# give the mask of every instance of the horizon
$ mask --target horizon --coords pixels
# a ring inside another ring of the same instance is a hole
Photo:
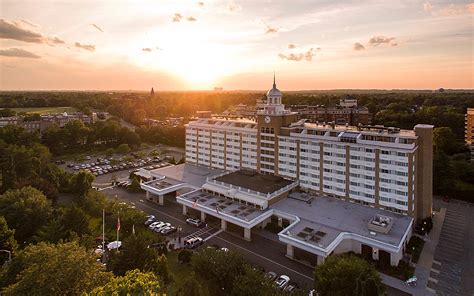
[[[241,0],[179,1],[164,0],[158,4],[151,0],[132,1],[128,0],[119,1],[105,0],[98,3],[71,0],[58,3],[52,0],[40,2],[3,0],[0,24],[0,89],[5,91],[46,90],[108,91],[126,85],[126,89],[137,90],[154,87],[156,91],[198,91],[221,87],[225,90],[268,90],[271,86],[274,71],[277,75],[277,85],[283,91],[346,89],[474,89],[474,64],[472,39],[474,3],[462,0],[449,3],[440,0],[406,1],[282,1],[257,2]]]

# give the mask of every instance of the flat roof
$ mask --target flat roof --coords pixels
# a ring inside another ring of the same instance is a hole
[[[207,177],[211,177],[220,174],[224,172],[224,170],[215,169],[207,167],[196,165],[189,163],[185,163],[183,164],[169,166],[162,168],[151,170],[150,173],[155,176],[162,176],[182,182],[186,183],[199,189],[206,181]]]
[[[321,247],[326,248],[341,232],[349,232],[363,236],[395,246],[399,245],[411,223],[412,219],[411,217],[390,212],[328,197],[322,196],[315,196],[311,203],[291,198],[286,198],[269,207],[270,208],[295,215],[301,218],[299,222],[287,229],[293,238],[299,240]],[[393,219],[393,224],[389,232],[385,234],[377,232],[375,236],[369,233],[372,231],[368,229],[368,224],[377,214],[389,217]]]
[[[245,221],[250,221],[267,212],[270,209],[261,210],[254,207],[237,202],[230,199],[217,196],[202,190],[197,190],[180,196],[180,197],[192,202],[196,202],[196,207],[205,207],[209,209],[214,210],[218,207],[219,212],[224,213],[237,219]]]
[[[182,181],[180,181],[172,178],[166,177],[164,179],[156,180],[149,181],[145,183],[145,184],[158,190],[165,190],[173,186],[174,186],[185,183]]]
[[[215,180],[229,184],[263,193],[268,194],[277,191],[282,188],[293,183],[294,181],[285,179],[281,177],[272,175],[267,175],[261,174],[255,171],[247,170],[240,170],[234,172],[217,177]]]

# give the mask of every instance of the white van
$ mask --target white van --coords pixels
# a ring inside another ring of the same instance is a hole
[[[185,248],[192,249],[197,247],[203,244],[203,239],[199,237],[195,237],[197,238],[192,238],[185,241],[184,244]]]

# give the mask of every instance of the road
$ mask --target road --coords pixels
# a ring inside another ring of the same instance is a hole
[[[434,206],[438,208],[442,207],[446,207],[446,214],[437,247],[434,255],[434,259],[428,283],[428,287],[436,291],[437,295],[463,295],[470,296],[474,295],[474,204],[455,200],[451,200],[448,204],[440,199],[434,199]]]
[[[246,257],[249,262],[261,266],[267,271],[273,271],[279,274],[286,274],[301,287],[309,289],[313,287],[313,274],[314,268],[302,264],[286,257],[286,246],[278,242],[275,234],[275,239],[271,239],[259,235],[257,230],[252,232],[252,242],[246,241],[234,233],[225,231],[217,234],[206,241],[205,245],[216,245],[240,252]],[[120,188],[110,188],[102,191],[110,196],[115,197],[127,203],[134,203],[137,209],[141,210],[149,214],[153,214],[159,219],[182,227],[182,237],[189,235],[196,231],[196,228],[185,223],[186,216],[182,215],[182,206],[172,200],[166,199],[164,207],[156,204],[146,201],[143,194],[135,194],[127,192]],[[391,287],[387,287],[389,295],[409,295]],[[221,225],[209,225],[217,229]]]

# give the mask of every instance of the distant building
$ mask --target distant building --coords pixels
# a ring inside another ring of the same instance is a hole
[[[471,162],[474,162],[474,108],[468,108],[465,117],[465,125],[466,129],[465,134],[465,139],[470,149],[471,153]]]
[[[361,106],[357,106],[357,99],[341,99],[339,105],[332,107],[326,107],[323,105],[296,105],[290,106],[290,110],[298,113],[298,119],[306,119],[310,122],[316,123],[333,122],[339,125],[346,125],[356,126],[360,124],[367,125],[371,124],[371,117],[368,108]]]
[[[196,117],[201,118],[211,118],[212,116],[212,111],[196,111]]]
[[[44,114],[40,116],[40,120],[35,120],[33,121],[29,120],[24,116],[0,117],[0,128],[4,127],[8,125],[18,125],[23,127],[26,131],[31,133],[37,131],[41,133],[49,127],[50,125],[55,123],[59,125],[59,127],[63,127],[69,122],[75,120],[81,121],[85,124],[91,124],[97,121],[97,114],[92,112],[92,115],[87,115],[81,112],[68,113],[64,112],[65,113],[51,114]]]
[[[153,86],[151,89],[150,96],[153,97],[154,97],[155,93],[154,92]]]
[[[214,87],[214,92],[222,92],[223,91],[223,87]]]

